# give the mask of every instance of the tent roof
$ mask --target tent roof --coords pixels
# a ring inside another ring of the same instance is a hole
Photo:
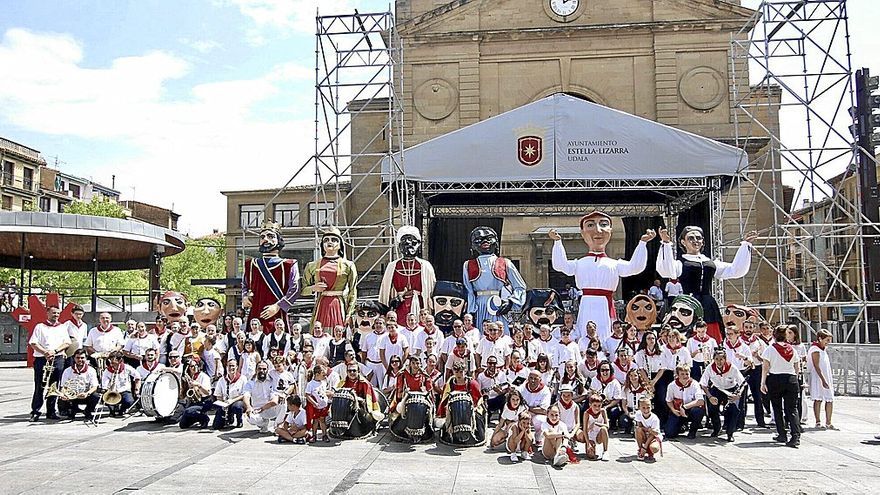
[[[642,179],[691,178],[735,175],[747,166],[747,156],[743,150],[711,139],[561,93],[557,93],[534,102],[408,148],[404,150],[402,162],[398,153],[383,162],[383,177],[390,181],[392,162],[399,163],[407,180],[434,183],[591,179]]]

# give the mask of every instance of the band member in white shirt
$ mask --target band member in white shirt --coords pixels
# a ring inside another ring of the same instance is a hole
[[[227,359],[226,374],[219,379],[214,389],[214,395],[217,400],[225,402],[229,406],[223,407],[217,407],[212,426],[213,429],[222,429],[228,425],[237,428],[242,427],[242,418],[245,408],[244,399],[244,388],[247,382],[238,368],[238,362],[233,358]]]
[[[767,347],[762,355],[763,366],[762,371],[761,388],[762,392],[769,395],[776,425],[777,435],[772,439],[793,448],[799,447],[801,430],[799,418],[797,414],[797,405],[799,386],[797,378],[800,362],[793,346],[786,342],[786,334],[787,326],[782,325],[774,329],[773,337],[775,341],[772,345]]]
[[[89,366],[86,354],[84,349],[78,349],[73,356],[74,364],[64,370],[60,381],[59,390],[69,389],[78,391],[76,395],[69,397],[59,396],[59,409],[68,419],[73,420],[81,405],[85,407],[83,412],[86,420],[91,420],[94,411],[99,401],[101,395],[97,393],[99,386],[97,374],[94,368]]]
[[[127,338],[122,351],[125,359],[126,363],[132,366],[138,366],[148,349],[159,350],[159,343],[155,336],[148,334],[145,324],[142,322],[136,324],[134,333]]]
[[[616,430],[619,424],[619,419],[622,414],[620,403],[623,397],[621,384],[614,377],[611,363],[607,361],[603,361],[599,366],[597,376],[592,379],[589,385],[589,389],[593,392],[601,396],[603,400],[602,406],[606,413],[609,428]]]
[[[115,406],[109,406],[111,416],[122,416],[125,412],[129,410],[136,400],[134,391],[139,391],[141,380],[135,369],[124,363],[121,351],[112,351],[108,357],[108,364],[101,377],[101,387],[106,391],[115,391],[121,395],[121,401]]]
[[[741,339],[748,346],[753,367],[745,376],[754,406],[754,413],[757,426],[761,428],[766,428],[763,404],[764,399],[760,389],[760,383],[762,372],[762,362],[761,357],[766,346],[756,333],[756,322],[754,316],[742,323],[743,332]],[[746,412],[744,408],[740,413],[738,429],[742,430],[745,425]]]
[[[373,327],[373,332],[367,334],[362,338],[360,343],[361,359],[372,372],[372,377],[369,379],[371,384],[375,387],[381,386],[384,381],[384,376],[386,367],[383,363],[380,354],[380,350],[378,345],[379,341],[384,335],[386,328],[386,324],[383,317],[379,317],[374,320]]]
[[[85,344],[85,348],[89,356],[95,361],[99,357],[106,357],[110,352],[121,350],[125,342],[125,337],[122,331],[111,323],[112,318],[109,313],[104,312],[99,315],[99,324],[89,331]]]
[[[718,436],[722,428],[720,417],[722,410],[724,418],[723,427],[727,435],[727,441],[732,442],[738,421],[740,396],[743,390],[744,379],[740,371],[727,362],[727,355],[724,349],[716,348],[713,353],[713,362],[703,373],[700,379],[700,385],[704,392],[704,396],[708,398],[707,408],[712,430],[712,437]]]
[[[168,355],[168,362],[165,367],[181,375],[183,374],[184,370],[182,359],[182,352],[175,350],[171,350]]]
[[[200,428],[206,428],[209,420],[207,413],[212,408],[213,400],[211,397],[211,380],[209,375],[200,370],[201,359],[195,356],[187,360],[185,379],[188,388],[187,395],[190,401],[179,421],[180,428],[186,429],[198,424]]]
[[[715,350],[718,346],[718,342],[707,334],[707,324],[702,320],[698,320],[694,325],[694,334],[687,342],[687,348],[692,359],[691,374],[693,379],[700,380],[705,368],[711,364]]]
[[[81,305],[75,304],[72,310],[72,315],[73,319],[67,322],[68,328],[68,333],[71,340],[71,345],[76,349],[84,349],[89,329],[88,324],[83,321],[84,311]],[[73,364],[73,360],[71,356],[66,363],[68,367]],[[68,355],[71,351],[68,348]]]
[[[689,427],[687,438],[694,439],[705,414],[703,392],[696,381],[690,377],[690,364],[682,364],[675,368],[676,379],[668,385],[665,395],[666,402],[669,412],[664,435],[668,438],[674,438],[678,436],[681,428],[685,422],[689,422]]]
[[[498,370],[497,366],[498,362],[496,356],[490,356],[487,361],[487,368],[480,373],[476,377],[477,382],[484,397],[487,411],[487,418],[490,418],[493,412],[501,412],[505,402],[505,392],[508,385],[502,372]]]
[[[31,422],[39,421],[40,413],[46,393],[44,386],[49,387],[57,383],[63,372],[66,357],[65,351],[71,343],[68,331],[68,325],[59,323],[60,308],[50,306],[47,310],[47,322],[37,324],[29,340],[29,346],[33,349],[34,359],[34,391],[31,403]],[[59,419],[56,413],[56,396],[49,396],[46,400],[46,419]],[[48,382],[44,384],[44,370],[47,366],[52,368]]]
[[[278,399],[273,382],[268,378],[269,366],[266,361],[261,361],[257,366],[256,375],[244,386],[244,394],[245,414],[249,423],[259,427],[262,434],[271,431],[270,425],[278,415]]]
[[[137,372],[141,380],[145,379],[152,373],[164,369],[164,365],[158,362],[157,349],[147,349],[143,359],[140,364],[136,369]]]

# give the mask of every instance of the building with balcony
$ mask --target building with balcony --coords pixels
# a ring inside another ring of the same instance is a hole
[[[129,200],[124,200],[119,202],[129,213],[129,218],[141,221],[173,230],[178,230],[178,221],[181,215],[171,210],[139,201]]]
[[[39,151],[4,138],[0,137],[0,164],[2,164],[2,180],[0,180],[0,190],[2,190],[2,210],[15,211],[29,211],[34,210],[39,195],[41,171],[46,166],[46,162]]]

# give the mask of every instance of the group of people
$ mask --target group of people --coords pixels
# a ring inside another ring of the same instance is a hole
[[[269,225],[260,232],[260,257],[245,263],[242,316],[222,315],[219,302],[209,297],[196,300],[189,316],[186,296],[169,290],[158,301],[155,325],[129,321],[125,332],[113,325],[109,314],[102,314],[96,327],[88,329],[77,306],[70,321],[58,322],[59,308],[50,308],[48,321],[37,326],[30,340],[34,353],[35,388],[30,420],[38,422],[45,399],[48,419],[82,413],[90,419],[101,401],[115,416],[142,410],[162,421],[175,421],[182,427],[235,428],[247,422],[286,441],[302,443],[363,436],[386,424],[395,437],[414,442],[431,440],[436,430],[441,441],[455,445],[505,446],[514,462],[538,451],[557,466],[577,459],[581,444],[588,459],[605,459],[610,434],[635,436],[639,457],[653,459],[665,439],[706,433],[730,440],[745,427],[747,396],[751,396],[756,426],[767,427],[766,415],[771,412],[777,433],[774,440],[797,448],[801,431],[799,398],[807,369],[817,424],[824,403],[827,428],[832,428],[833,383],[826,348],[832,337],[823,329],[807,352],[802,352],[797,328],[784,325],[774,328],[750,308],[730,304],[722,309],[711,295],[711,280],[742,277],[748,270],[753,233],[748,234],[731,264],[702,255],[702,229],[686,226],[679,241],[684,253],[674,258],[671,238],[663,228],[656,272],[681,286],[681,294],[662,305],[655,294],[637,295],[627,303],[624,318],[617,317],[612,297],[621,277],[643,272],[647,261],[646,245],[659,233],[648,230],[630,260],[612,259],[604,252],[611,235],[611,217],[599,211],[586,214],[579,223],[588,251],[583,258],[568,260],[560,235],[551,230],[554,269],[574,277],[579,291],[576,310],[566,310],[553,289],[527,289],[513,262],[498,255],[498,236],[491,228],[478,227],[470,234],[474,257],[463,264],[462,282],[436,280],[430,262],[420,257],[421,236],[417,229],[403,226],[397,234],[401,257],[388,265],[377,301],[357,300],[355,264],[344,258],[344,243],[339,229],[329,229],[321,238],[322,258],[309,263],[300,278],[297,261],[279,257],[284,242],[278,227]],[[316,297],[307,333],[298,322],[289,326],[286,313],[300,295]],[[159,413],[155,399],[160,378],[178,383],[170,410]],[[658,306],[666,306],[663,320],[657,320]]]

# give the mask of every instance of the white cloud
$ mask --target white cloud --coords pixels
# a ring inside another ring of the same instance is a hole
[[[202,54],[206,54],[214,50],[222,47],[222,44],[214,40],[193,40],[184,37],[177,40],[182,44]]]
[[[194,233],[210,232],[212,228],[225,229],[225,204],[219,190],[281,186],[310,154],[314,138],[301,130],[314,127],[308,120],[271,121],[256,114],[255,106],[284,95],[285,107],[272,109],[292,115],[297,95],[293,84],[313,78],[313,71],[293,64],[281,64],[257,78],[197,84],[174,98],[167,91],[168,83],[188,75],[194,69],[184,60],[170,53],[154,52],[115,59],[108,68],[83,68],[83,46],[70,36],[14,29],[7,31],[0,45],[0,66],[7,67],[0,90],[0,121],[35,132],[92,139],[95,143],[94,163],[69,165],[72,174],[80,167],[89,167],[96,180],[109,183],[109,175],[116,174],[117,188],[126,194],[136,187],[137,199],[170,208],[184,215],[180,223]],[[130,160],[110,163],[99,150],[104,140],[132,148]],[[40,143],[27,143],[39,148]]]
[[[321,15],[327,15],[353,12],[354,6],[352,0],[228,0],[230,4],[236,6],[242,14],[252,19],[257,26],[278,28],[284,30],[293,30],[299,33],[314,34],[316,30],[315,17],[319,7]],[[258,40],[263,37],[257,36],[253,40]]]

